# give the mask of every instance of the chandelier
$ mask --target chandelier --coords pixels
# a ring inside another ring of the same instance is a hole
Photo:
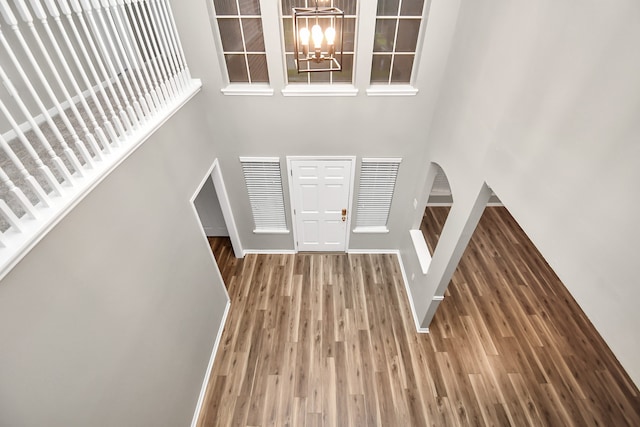
[[[293,12],[294,47],[294,58],[298,73],[311,72],[342,71],[343,26],[344,12],[336,7],[318,7],[318,1],[315,0],[315,7],[310,8],[296,7],[292,8]]]

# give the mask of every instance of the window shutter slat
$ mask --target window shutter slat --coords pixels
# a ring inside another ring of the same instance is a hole
[[[357,206],[356,228],[360,228],[381,227],[386,228],[392,200],[394,193],[398,170],[401,159],[363,159],[361,165],[359,189],[359,194]]]
[[[246,159],[241,159],[242,167],[255,225],[255,231],[263,232],[276,231],[286,231],[287,229],[280,164],[279,160],[254,158]]]

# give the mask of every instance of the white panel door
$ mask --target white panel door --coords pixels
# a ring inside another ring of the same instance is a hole
[[[350,202],[351,176],[352,160],[291,160],[291,167],[294,219],[296,230],[297,250],[302,251],[346,251],[347,228]]]

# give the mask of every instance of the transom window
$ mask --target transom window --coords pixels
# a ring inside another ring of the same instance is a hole
[[[282,0],[281,4],[282,8],[287,75],[288,83],[322,83],[326,84],[337,83],[352,83],[355,46],[357,0],[320,0],[317,6],[326,7],[336,7],[342,10],[345,14],[343,32],[343,48],[342,71],[298,73],[294,60],[294,44],[292,7],[315,7],[315,0]]]
[[[377,84],[410,83],[422,18],[425,0],[378,0],[375,34],[371,75],[371,83]]]
[[[229,79],[229,83],[268,83],[269,81],[259,0],[213,0],[214,6]]]

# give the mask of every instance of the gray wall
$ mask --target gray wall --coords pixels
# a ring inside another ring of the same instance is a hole
[[[484,181],[492,188],[545,257],[610,346],[636,383],[640,383],[640,337],[637,332],[640,316],[637,308],[640,292],[635,266],[638,256],[640,197],[637,186],[640,181],[640,120],[640,52],[636,43],[640,38],[640,4],[632,0],[601,3],[573,1],[557,2],[548,0],[535,2],[467,1],[462,3],[455,39],[427,146],[427,160],[439,162],[449,178],[455,203],[460,203],[462,211],[473,202]],[[423,297],[415,304],[423,306],[434,292],[416,281],[413,292]],[[406,239],[403,246],[405,264],[413,265],[410,242]],[[461,227],[462,218],[454,218],[451,228]]]
[[[204,231],[207,236],[228,236],[229,234],[224,219],[221,208],[212,179],[209,177],[205,182],[202,188],[194,201],[197,212]]]
[[[192,417],[206,368],[227,301],[226,292],[189,200],[208,168],[206,157],[212,157],[211,149],[199,135],[206,133],[190,117],[197,117],[200,103],[197,98],[182,110],[92,192],[27,255],[0,284],[0,425],[22,426],[145,425],[172,426],[187,425]]]
[[[203,112],[213,109],[206,95],[211,58],[188,51],[192,72],[205,79],[205,89],[174,116],[93,191],[40,242],[0,283],[0,426],[186,426],[191,422],[214,343],[228,299],[220,275],[205,240],[190,200],[215,159],[212,128]],[[202,2],[175,16],[182,28],[192,23],[208,25],[206,5]],[[183,42],[196,48],[203,35],[184,31]]]
[[[465,213],[486,181],[518,220],[595,324],[637,383],[640,379],[639,342],[632,328],[640,320],[634,305],[640,295],[633,272],[639,229],[635,223],[640,203],[631,183],[639,182],[637,114],[640,59],[633,44],[639,35],[637,4],[619,1],[617,7],[570,2],[463,2],[443,85],[440,80],[448,53],[448,37],[456,22],[458,2],[434,1],[418,79],[419,95],[406,98],[372,98],[362,92],[355,98],[284,98],[277,89],[274,97],[226,97],[220,93],[223,81],[210,26],[207,1],[191,2],[188,7],[172,2],[192,74],[204,81],[203,90],[65,218],[0,284],[0,417],[10,425],[186,425],[190,421],[227,297],[189,201],[213,161],[218,156],[244,249],[293,249],[292,236],[255,235],[238,156],[280,156],[293,155],[399,156],[403,158],[387,235],[351,235],[351,249],[401,249],[408,275],[416,271],[408,234],[414,215],[412,198],[427,199],[422,190],[428,164],[435,160],[447,173],[459,212]],[[420,310],[429,303],[434,291],[412,282],[415,304]],[[309,117],[320,114],[322,133],[314,133]],[[450,227],[465,222],[463,214]]]

